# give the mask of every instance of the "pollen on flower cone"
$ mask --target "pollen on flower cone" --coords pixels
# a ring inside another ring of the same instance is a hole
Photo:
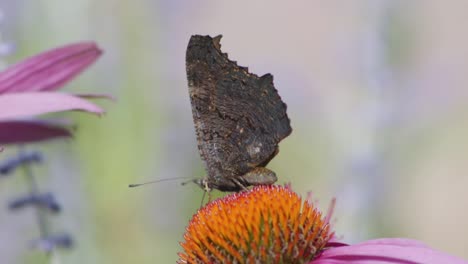
[[[184,251],[180,253],[178,263],[306,263],[314,258],[325,246],[333,234],[329,230],[328,220],[308,201],[304,201],[288,187],[276,186],[258,186],[249,191],[232,194],[214,201],[202,208],[194,215],[187,228],[184,237],[185,241],[180,244]]]

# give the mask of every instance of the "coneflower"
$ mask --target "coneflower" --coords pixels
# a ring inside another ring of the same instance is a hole
[[[324,216],[309,199],[304,200],[289,187],[275,186],[257,186],[249,191],[231,194],[225,197],[213,201],[198,211],[191,220],[184,236],[184,240],[181,244],[183,251],[179,253],[178,263],[307,263],[320,264],[359,263],[389,263],[412,264],[418,263],[431,264],[449,263],[454,264],[468,263],[462,260],[434,250],[417,241],[397,238],[371,240],[360,244],[352,245],[336,242],[329,221],[332,210]]]

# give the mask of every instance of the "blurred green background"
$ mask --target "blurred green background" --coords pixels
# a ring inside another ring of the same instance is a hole
[[[108,112],[102,119],[80,113],[60,114],[78,123],[74,139],[37,144],[28,148],[42,150],[46,155],[46,164],[34,167],[42,190],[54,192],[65,208],[63,214],[51,217],[53,230],[71,232],[76,242],[76,248],[58,253],[58,263],[175,263],[185,226],[200,204],[202,192],[196,185],[180,186],[180,181],[166,182],[136,189],[127,188],[128,184],[152,179],[182,177],[200,177],[205,174],[197,151],[185,73],[185,49],[191,34],[223,34],[222,48],[231,58],[259,75],[273,73],[276,87],[287,105],[294,132],[280,144],[280,153],[269,165],[279,176],[279,183],[290,182],[296,191],[304,195],[310,190],[326,210],[331,197],[337,197],[335,229],[338,236],[351,243],[378,237],[407,237],[421,240],[437,249],[468,259],[468,136],[468,15],[468,2],[463,0],[441,1],[365,0],[343,1],[227,1],[73,0],[0,0],[2,41],[14,44],[14,53],[1,59],[9,63],[59,45],[81,40],[95,40],[106,53],[99,61],[65,89],[71,92],[113,94],[117,102],[99,102]],[[38,236],[33,211],[24,211],[13,214],[0,209],[0,263],[48,263],[47,257],[27,249],[28,241]],[[1,180],[0,199],[6,205],[7,200],[26,191],[22,176]],[[8,157],[16,152],[11,146],[1,157]]]

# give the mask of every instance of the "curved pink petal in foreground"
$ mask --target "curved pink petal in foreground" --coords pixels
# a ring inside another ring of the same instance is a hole
[[[66,128],[49,122],[45,122],[38,120],[32,120],[30,121],[6,121],[0,122],[0,144],[14,144],[29,143],[64,137],[72,137],[71,132]]]
[[[95,43],[91,42],[84,42],[64,46],[48,51],[26,59],[8,68],[4,71],[0,73],[0,94],[9,93],[43,91],[49,91],[56,90],[72,79],[96,60],[102,53]]]
[[[346,263],[351,264],[424,264],[467,264],[468,262],[463,260],[432,249],[417,241],[406,239],[379,239],[369,241],[354,245],[331,248],[326,250],[315,260],[309,263],[318,264],[342,264]]]
[[[27,93],[16,93],[0,95],[0,120],[8,120],[23,117],[28,117],[53,112],[67,111],[74,110],[90,112],[100,115],[104,112],[100,107],[88,101],[72,95],[54,92],[29,92]]]

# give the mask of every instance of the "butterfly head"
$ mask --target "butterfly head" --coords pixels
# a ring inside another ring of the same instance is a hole
[[[192,180],[193,184],[194,183],[204,190],[209,193],[210,191],[211,193],[212,189],[209,183],[208,178],[204,177],[205,178],[200,178]]]

